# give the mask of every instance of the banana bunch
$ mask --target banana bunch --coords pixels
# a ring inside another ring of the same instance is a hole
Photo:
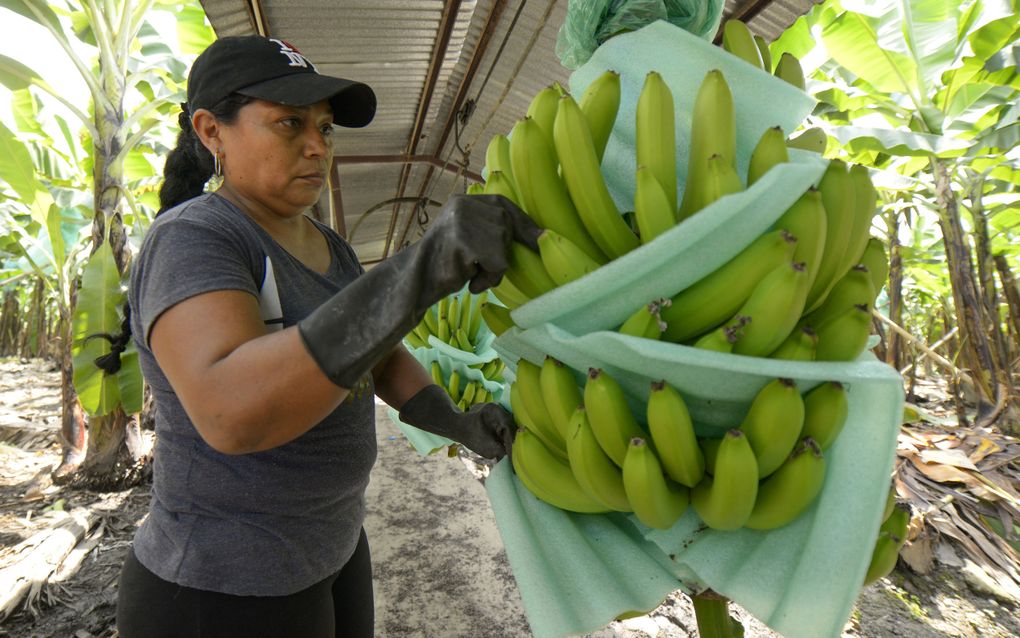
[[[423,318],[405,338],[408,344],[414,348],[429,348],[429,336],[433,336],[457,349],[472,353],[476,352],[483,322],[482,307],[487,304],[487,291],[483,291],[480,295],[473,295],[465,291],[444,298],[427,310]]]
[[[618,330],[623,333],[735,354],[799,361],[852,361],[865,349],[871,329],[871,310],[888,273],[888,260],[882,243],[870,236],[870,226],[876,210],[877,194],[865,167],[832,160],[818,185],[807,190],[777,220],[772,227],[721,266],[664,302],[657,302],[654,326],[647,307],[638,308]],[[782,133],[775,128],[765,131],[750,160],[747,182],[756,181],[775,165],[787,160]]]
[[[433,360],[429,367],[433,382],[443,388],[461,411],[466,411],[476,404],[491,402],[495,399],[493,393],[485,387],[484,382],[478,380],[465,378],[460,370],[454,369],[445,374],[439,362]],[[501,379],[503,362],[497,358],[483,364],[478,364],[482,370],[482,374],[488,379],[493,377]]]
[[[802,395],[792,379],[776,378],[758,392],[740,426],[729,430],[722,439],[699,439],[682,394],[664,381],[652,381],[641,422],[635,417],[629,400],[617,382],[604,369],[590,368],[584,380],[556,359],[547,355],[541,366],[522,357],[509,393],[512,413],[527,442],[513,449],[515,469],[527,473],[521,480],[535,496],[555,506],[575,512],[632,512],[645,526],[668,530],[691,505],[707,526],[717,530],[774,529],[791,523],[815,501],[825,480],[825,452],[842,430],[848,412],[845,386],[835,382],[823,383]]]

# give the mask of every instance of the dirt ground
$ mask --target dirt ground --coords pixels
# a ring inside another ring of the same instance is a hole
[[[373,552],[378,637],[490,638],[532,636],[481,480],[485,470],[466,457],[449,458],[443,453],[424,458],[411,449],[380,406],[377,412],[379,456],[367,497],[370,508],[366,525]],[[15,560],[14,546],[76,510],[94,512],[98,522],[80,545],[81,566],[75,573],[42,587],[0,625],[0,636],[27,638],[112,638],[118,635],[113,625],[119,568],[135,529],[147,512],[149,485],[118,493],[82,492],[53,486],[47,478],[60,457],[55,437],[59,424],[59,376],[55,367],[42,361],[0,360],[0,575]],[[947,551],[933,573],[923,576],[912,573],[902,564],[891,576],[863,589],[841,638],[937,637],[1000,638],[1020,636],[1020,611],[1013,601],[999,600],[968,583]],[[677,638],[698,635],[688,598],[677,593],[648,615],[610,624],[587,638]],[[776,638],[775,634],[734,604],[734,612],[744,625],[746,638]]]

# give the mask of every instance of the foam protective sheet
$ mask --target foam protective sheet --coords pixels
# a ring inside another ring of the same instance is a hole
[[[611,332],[598,332],[576,337],[550,324],[528,330],[511,329],[493,344],[509,362],[522,357],[538,364],[547,353],[578,371],[597,366],[608,371],[628,393],[640,421],[651,380],[666,379],[687,399],[700,433],[714,435],[738,424],[758,390],[777,376],[793,378],[802,392],[823,381],[838,380],[849,388],[849,419],[837,442],[826,453],[826,482],[816,502],[798,520],[778,530],[721,532],[705,528],[691,507],[669,531],[650,530],[630,515],[625,517],[640,532],[636,537],[624,535],[598,546],[598,563],[589,570],[586,562],[561,559],[566,553],[594,551],[570,546],[592,543],[584,531],[562,534],[552,522],[565,514],[541,502],[528,504],[528,516],[506,516],[504,512],[520,512],[531,497],[509,470],[492,474],[486,482],[496,518],[535,635],[561,636],[591,632],[634,605],[635,594],[612,595],[603,614],[577,608],[577,601],[608,587],[604,564],[620,565],[615,577],[642,584],[639,600],[660,600],[675,588],[697,591],[706,586],[732,599],[786,638],[838,636],[848,617],[870,560],[888,490],[903,402],[902,380],[897,373],[866,351],[857,361],[844,363],[779,361],[710,352],[680,345],[643,340]],[[649,540],[657,551],[649,555],[655,569],[621,557],[647,546]],[[676,577],[670,585],[663,581],[662,568]],[[569,574],[569,587],[563,583],[564,573]]]

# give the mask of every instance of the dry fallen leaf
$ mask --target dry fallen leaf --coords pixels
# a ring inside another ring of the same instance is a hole
[[[926,463],[936,463],[946,465],[950,465],[970,470],[977,470],[977,468],[968,456],[961,449],[944,449],[928,448],[920,452],[920,459]]]

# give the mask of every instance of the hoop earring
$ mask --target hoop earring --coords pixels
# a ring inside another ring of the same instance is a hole
[[[214,155],[214,175],[217,177],[222,177],[222,167],[218,150]]]

